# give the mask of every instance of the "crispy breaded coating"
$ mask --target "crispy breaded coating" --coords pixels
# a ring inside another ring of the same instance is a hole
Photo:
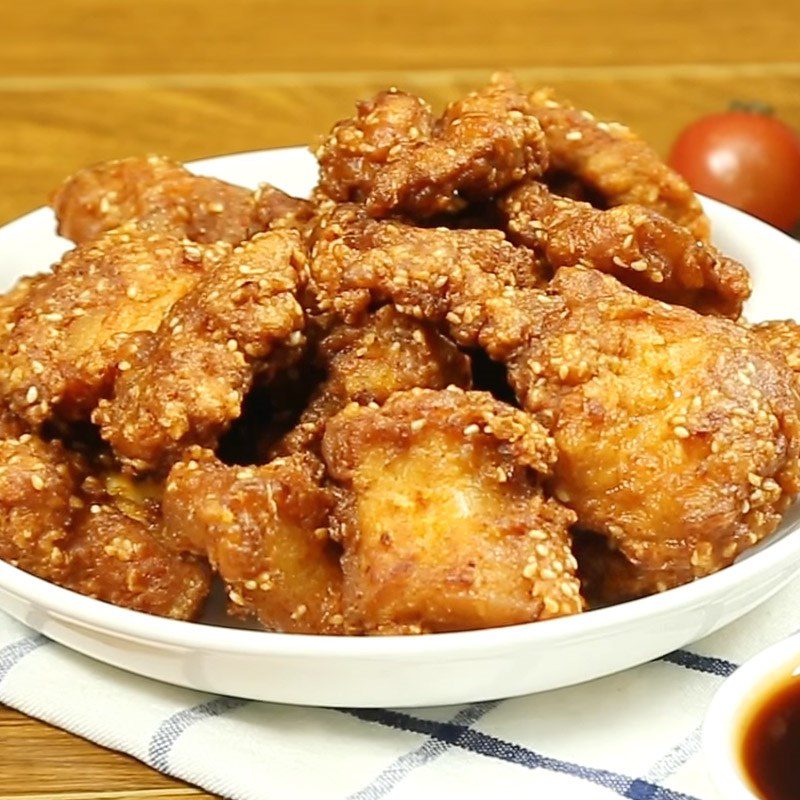
[[[224,245],[209,246],[180,241],[164,234],[128,224],[66,254],[49,275],[35,278],[15,307],[8,313],[7,332],[0,343],[0,390],[13,411],[36,427],[53,415],[67,420],[86,419],[100,398],[109,392],[119,363],[119,349],[133,332],[156,330],[172,304],[196,284],[202,275],[229,251]]]
[[[780,320],[763,322],[752,326],[751,330],[761,343],[772,353],[777,354],[784,358],[797,377],[800,382],[800,325],[793,320]]]
[[[749,297],[751,289],[748,271],[735,260],[725,256],[712,246],[699,241],[687,230],[648,208],[635,205],[620,205],[605,211],[597,209],[588,204],[553,195],[543,184],[531,181],[513,189],[500,203],[511,240],[541,253],[554,271],[560,267],[581,265],[607,272],[637,291],[667,302],[688,306],[703,313],[715,313],[735,318],[741,314],[743,302]]]
[[[314,219],[316,211],[315,206],[311,201],[294,197],[267,183],[262,183],[255,192],[253,196],[253,208],[248,230],[248,237],[260,232],[271,230],[290,229],[296,230],[305,235],[309,230]]]
[[[672,571],[661,575],[661,567],[658,563],[644,564],[631,562],[616,547],[614,541],[603,536],[583,531],[573,531],[573,552],[578,562],[578,572],[584,597],[589,607],[593,609],[631,600],[679,585],[684,582],[679,573]]]
[[[320,170],[319,189],[323,195],[338,202],[363,202],[370,193],[376,177],[398,154],[403,147],[413,143],[428,140],[434,127],[431,107],[420,97],[393,88],[379,93],[369,100],[359,101],[356,105],[356,115],[335,124],[316,152]]]
[[[193,619],[198,616],[210,589],[210,576],[208,567],[194,557],[175,553],[161,541],[163,536],[157,524],[151,526],[126,515],[111,505],[92,505],[75,513],[69,545],[65,553],[68,563],[66,573],[60,582],[63,586],[110,603],[151,614],[179,619]]]
[[[78,243],[91,241],[104,232],[130,221],[139,220],[153,227],[171,231],[173,235],[207,243],[226,241],[234,245],[246,237],[251,220],[254,202],[251,191],[216,179],[193,175],[179,163],[161,156],[151,155],[103,162],[81,170],[68,178],[53,194],[51,204],[58,217],[58,233]]]
[[[311,257],[309,286],[318,311],[334,311],[351,321],[357,321],[373,301],[392,300],[402,311],[414,317],[440,321],[449,311],[456,315],[460,297],[487,299],[502,295],[505,287],[542,285],[544,281],[537,259],[531,251],[512,246],[498,230],[476,230],[424,229],[393,221],[372,221],[359,206],[341,205],[320,221]],[[464,317],[455,340],[469,345],[483,322],[479,317]]]
[[[242,402],[257,370],[266,369],[266,362],[280,344],[301,345],[304,315],[295,295],[305,278],[305,257],[299,248],[301,239],[295,231],[277,231],[259,235],[239,246],[175,305],[155,333],[142,334],[126,348],[126,369],[118,374],[111,399],[100,402],[92,418],[125,466],[135,472],[166,468],[188,444],[213,445],[232,420],[240,415]]]
[[[644,206],[691,230],[693,236],[700,241],[709,241],[709,223],[696,196],[684,179],[662,161],[655,152],[624,125],[597,121],[589,112],[580,110],[555,95],[552,89],[544,88],[532,93],[529,99],[534,113],[543,129],[552,166],[559,171],[576,177],[592,191],[600,195],[608,206],[633,204]]]
[[[77,477],[60,443],[48,443],[24,431],[19,423],[6,416],[3,421],[0,442],[0,558],[28,572],[52,581],[61,582],[65,574],[66,562],[64,555],[74,505],[81,501],[74,495]]]
[[[317,349],[317,363],[326,376],[313,394],[297,425],[278,443],[274,451],[277,456],[304,451],[318,452],[326,421],[353,400],[361,404],[383,403],[395,392],[417,387],[443,389],[450,385],[469,388],[471,379],[469,358],[448,339],[433,328],[400,313],[390,306],[384,306],[359,325],[338,324],[322,340]]]
[[[551,430],[560,453],[550,483],[554,495],[576,511],[581,528],[605,535],[638,570],[641,593],[663,590],[718,570],[776,528],[783,510],[800,488],[800,401],[785,363],[770,355],[746,329],[729,321],[656,302],[628,290],[611,277],[593,270],[562,268],[550,286],[551,303],[539,316],[527,342],[509,360],[509,378],[525,408],[537,415]]]
[[[301,633],[333,634],[342,633],[341,585],[342,579],[338,546],[328,537],[328,518],[334,498],[330,490],[322,487],[323,469],[319,460],[303,454],[277,459],[261,467],[224,466],[210,451],[194,447],[173,467],[168,477],[164,501],[164,513],[167,531],[188,547],[206,554],[227,584],[232,613],[256,616],[268,630]]]
[[[39,273],[31,276],[24,276],[17,280],[12,287],[0,295],[0,348],[4,347],[2,341],[13,328],[12,317],[15,310],[27,297],[33,288],[47,278],[47,273]]]
[[[0,558],[28,572],[84,594],[109,602],[149,613],[184,619],[196,617],[209,590],[209,570],[193,557],[180,555],[159,541],[156,522],[144,522],[128,516],[118,509],[110,496],[101,504],[93,502],[96,498],[83,492],[82,484],[86,477],[86,464],[56,441],[45,441],[29,433],[13,435],[6,420],[0,446]]]
[[[322,167],[321,189],[331,197],[341,200],[363,200],[370,214],[378,218],[396,212],[422,219],[444,213],[454,213],[464,208],[468,202],[485,200],[527,176],[541,176],[548,165],[543,133],[523,93],[511,81],[497,81],[450,104],[440,119],[431,124],[425,104],[416,98],[401,93],[383,93],[367,104],[361,104],[356,119],[340,122],[317,153]],[[366,162],[368,170],[359,169]]]
[[[236,245],[256,233],[275,228],[305,226],[311,214],[311,203],[294,198],[265,183],[256,192],[213,178],[193,174],[179,163],[161,156],[151,155],[103,162],[79,171],[67,179],[54,193],[50,201],[58,219],[58,233],[78,243],[91,241],[107,231],[131,221],[138,221],[145,227],[160,230],[201,243],[226,242]]]
[[[440,391],[417,389],[393,395],[380,409],[351,404],[328,423],[322,448],[331,476],[346,489],[335,515],[336,531],[343,544],[345,628],[381,634],[436,632],[509,625],[580,612],[583,607],[567,530],[575,515],[555,502],[544,497],[535,473],[546,474],[556,456],[552,440],[530,416],[483,393],[451,389]]]

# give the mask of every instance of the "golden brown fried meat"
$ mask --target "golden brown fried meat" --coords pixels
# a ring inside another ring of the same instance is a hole
[[[69,565],[60,583],[65,587],[119,606],[176,619],[193,619],[198,616],[210,589],[210,574],[207,566],[192,556],[178,554],[165,546],[159,524],[149,525],[126,515],[112,505],[92,505],[76,513],[73,523],[69,545],[64,553]]]
[[[793,320],[781,320],[764,322],[752,326],[751,330],[761,343],[772,353],[783,357],[800,381],[800,325]]]
[[[383,93],[369,103],[360,105],[356,119],[340,122],[318,152],[322,169],[321,190],[338,200],[364,200],[370,214],[378,218],[396,212],[420,219],[462,210],[468,202],[485,200],[525,177],[542,175],[548,164],[543,133],[523,93],[508,80],[499,80],[449,105],[440,119],[431,124],[427,106],[416,98],[400,93]]]
[[[316,152],[320,170],[319,188],[322,194],[338,202],[363,202],[369,195],[376,177],[405,145],[429,139],[433,129],[433,118],[430,106],[420,97],[393,88],[380,92],[371,99],[357,103],[355,116],[336,123]]]
[[[687,230],[648,208],[635,205],[622,205],[603,211],[584,203],[553,195],[543,184],[531,181],[514,189],[500,202],[511,240],[530,248],[543,255],[553,270],[566,266],[580,265],[607,272],[637,291],[667,302],[688,306],[703,313],[715,313],[735,318],[739,316],[751,289],[748,272],[741,264],[721,254],[717,249],[698,240]]]
[[[52,581],[60,582],[64,577],[66,566],[64,553],[74,506],[82,501],[75,495],[77,477],[62,447],[57,443],[48,443],[24,431],[20,424],[7,416],[3,420],[0,444],[0,558],[26,571]]]
[[[196,241],[208,243],[223,240],[234,244],[244,239],[250,222],[253,205],[251,193],[246,189],[211,178],[193,175],[179,163],[156,155],[103,162],[81,170],[66,180],[54,193],[51,202],[58,219],[58,233],[78,243],[91,241],[103,233],[129,221],[138,220]]]
[[[119,347],[136,331],[155,331],[172,304],[196,284],[203,274],[229,252],[225,245],[206,246],[180,240],[128,224],[66,254],[50,274],[34,278],[8,316],[6,332],[0,343],[0,389],[11,409],[35,427],[54,415],[67,420],[86,419],[100,397],[109,392],[119,363]]]
[[[4,293],[0,295],[0,348],[5,337],[13,328],[12,317],[15,310],[27,297],[36,286],[47,278],[47,273],[40,273],[30,276],[23,276],[10,288]]]
[[[299,454],[256,467],[225,466],[210,451],[194,447],[173,467],[168,477],[164,503],[166,530],[185,546],[206,555],[227,584],[231,612],[244,616],[255,615],[268,630],[301,633],[333,634],[342,633],[341,585],[342,579],[338,546],[328,538],[328,519],[333,500],[330,490],[322,487],[323,465],[311,456]]]
[[[253,208],[247,234],[248,238],[260,232],[285,229],[296,230],[305,236],[309,232],[315,217],[316,209],[314,204],[310,201],[293,197],[269,184],[263,182],[255,192],[253,196]]]
[[[157,522],[145,522],[125,515],[108,496],[100,503],[82,490],[86,467],[80,458],[67,452],[58,441],[47,442],[34,435],[11,430],[6,420],[0,446],[0,558],[28,572],[84,594],[109,602],[153,614],[184,619],[196,618],[209,589],[209,570],[194,558],[178,554],[160,541]]]
[[[579,110],[566,101],[556,97],[552,89],[544,88],[532,93],[529,98],[533,112],[539,121],[544,132],[552,166],[560,172],[575,176],[592,191],[600,195],[608,206],[633,204],[650,208],[678,224],[691,230],[693,236],[700,241],[708,241],[709,223],[696,196],[684,179],[666,165],[655,152],[624,125],[597,121],[589,112]]]
[[[371,220],[359,206],[341,205],[319,222],[311,257],[309,285],[317,310],[338,313],[350,321],[357,321],[373,302],[391,300],[401,311],[415,317],[439,321],[448,313],[458,315],[460,297],[491,298],[502,295],[506,287],[543,285],[544,281],[538,260],[531,251],[510,245],[499,230],[478,230],[422,229],[398,222]],[[469,345],[483,322],[481,317],[463,316],[456,341]]]
[[[787,366],[762,348],[757,339],[740,325],[656,302],[628,290],[611,277],[592,270],[562,268],[550,288],[553,303],[540,315],[530,338],[509,360],[509,378],[525,408],[536,414],[551,430],[560,452],[550,485],[555,495],[577,512],[581,528],[605,535],[635,568],[641,593],[663,590],[718,570],[776,528],[782,511],[800,488],[800,401]]]
[[[239,247],[175,305],[155,333],[141,334],[124,349],[127,359],[115,382],[112,399],[100,402],[92,418],[101,428],[101,434],[129,470],[144,471],[167,467],[188,444],[212,445],[241,410],[242,402],[257,370],[268,368],[266,362],[280,344],[300,346],[305,317],[295,295],[305,278],[305,257],[300,248],[300,237],[295,231],[278,231],[258,235]]]
[[[343,545],[345,628],[380,634],[436,632],[509,625],[580,612],[583,607],[567,530],[575,515],[555,502],[544,497],[535,473],[546,473],[555,457],[553,442],[529,415],[495,400],[489,394],[451,389],[440,391],[417,389],[393,395],[381,409],[350,404],[327,424],[323,448],[330,475],[346,489],[335,515],[335,529]]]
[[[164,157],[152,155],[104,162],[81,170],[66,180],[53,195],[51,202],[58,219],[58,233],[78,243],[88,242],[126,222],[138,221],[145,227],[165,231],[200,243],[226,242],[236,245],[256,233],[279,227],[293,227],[307,224],[310,213],[310,203],[289,196],[266,183],[255,192],[214,178],[192,174],[183,165]]]
[[[361,404],[383,403],[395,392],[417,387],[443,389],[450,385],[469,388],[471,375],[469,358],[450,341],[433,328],[400,313],[390,306],[384,306],[365,320],[362,325],[338,324],[320,343],[317,350],[317,365],[325,372],[325,378],[313,394],[297,425],[280,441],[274,451],[278,456],[305,450],[318,451],[327,420],[353,400]]]
[[[486,291],[486,273],[468,260],[443,280],[436,263],[421,261],[410,277],[400,261],[366,255],[352,260],[341,255],[333,273],[340,297],[358,297],[356,290],[373,299],[390,300],[413,316],[446,325],[456,342],[483,347],[491,357],[507,364],[509,379],[523,408],[533,412],[553,431],[560,453],[551,482],[559,498],[576,510],[581,527],[607,535],[631,562],[652,574],[655,563],[663,566],[649,592],[682,583],[728,565],[736,555],[775,529],[783,509],[800,487],[800,411],[792,374],[785,362],[765,351],[751,332],[729,320],[707,317],[639,295],[598,270],[562,267],[546,291],[509,284]],[[510,271],[496,265],[491,275],[496,282]]]

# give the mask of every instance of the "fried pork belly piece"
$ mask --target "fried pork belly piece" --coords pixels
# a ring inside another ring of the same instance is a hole
[[[194,558],[178,554],[160,541],[156,523],[137,520],[120,511],[109,497],[101,505],[82,490],[86,467],[80,458],[68,452],[56,441],[45,441],[34,435],[11,430],[5,422],[0,448],[0,558],[33,574],[79,592],[118,605],[153,614],[191,620],[197,615],[209,590],[209,569]]]
[[[60,444],[46,442],[24,431],[20,424],[6,415],[0,428],[0,558],[26,571],[48,580],[62,582],[66,571],[65,551],[74,506],[82,501],[74,495],[77,478],[66,454]]]
[[[258,232],[277,227],[292,227],[305,224],[310,213],[310,203],[296,199],[266,184],[255,192],[217,179],[191,173],[183,165],[165,157],[152,155],[103,162],[81,170],[66,180],[54,193],[50,203],[58,217],[58,233],[78,243],[91,241],[107,231],[133,220],[140,221],[143,226],[170,232],[174,235],[203,243],[222,241],[237,244]]]
[[[210,574],[207,566],[193,557],[178,554],[163,544],[163,534],[158,524],[150,525],[126,515],[112,505],[92,505],[76,513],[69,544],[65,554],[69,567],[60,583],[65,587],[113,604],[156,615],[187,620],[197,618],[210,589]]]
[[[433,116],[430,106],[420,97],[393,88],[379,93],[371,99],[357,102],[355,117],[337,122],[316,152],[320,170],[319,189],[323,195],[338,202],[363,202],[370,193],[377,175],[406,147],[416,142],[423,142],[429,139],[433,130]]]
[[[112,399],[101,401],[92,418],[127,469],[139,472],[167,467],[190,444],[213,445],[232,420],[240,415],[242,402],[256,371],[269,368],[268,360],[282,342],[294,348],[301,344],[305,317],[295,295],[305,278],[305,257],[300,248],[300,237],[295,231],[278,231],[258,235],[238,248],[175,304],[156,332],[138,335],[124,350],[128,359],[116,379]]]
[[[341,205],[320,221],[311,257],[309,285],[318,311],[338,313],[350,321],[358,321],[372,302],[390,300],[402,311],[414,317],[438,321],[450,312],[453,319],[463,311],[456,341],[470,345],[484,318],[471,316],[471,310],[460,308],[459,298],[491,298],[502,295],[506,287],[543,285],[544,281],[539,263],[532,251],[512,246],[497,230],[461,230],[416,228],[399,222],[371,220],[359,206]],[[473,309],[480,315],[484,311],[482,302]]]
[[[771,352],[783,357],[800,381],[800,325],[792,320],[781,320],[764,322],[752,326],[751,330],[763,345]]]
[[[327,376],[316,389],[298,423],[277,445],[275,453],[279,455],[308,450],[318,451],[327,420],[353,400],[361,404],[383,403],[395,392],[417,387],[443,389],[450,385],[468,388],[471,380],[469,359],[448,339],[431,327],[398,312],[392,306],[384,306],[359,325],[340,324],[324,337],[317,349],[317,362]]]
[[[68,420],[87,419],[99,399],[110,391],[118,365],[120,346],[135,332],[156,330],[172,304],[193,287],[200,277],[229,251],[224,245],[207,246],[178,240],[165,234],[127,225],[110,232],[67,253],[51,273],[33,278],[7,317],[6,332],[0,343],[0,389],[11,409],[35,427],[52,416]]]
[[[511,240],[530,248],[543,255],[553,270],[566,266],[582,265],[607,272],[637,291],[667,302],[688,306],[703,313],[715,313],[735,318],[739,316],[751,289],[748,272],[741,264],[723,255],[714,247],[697,240],[689,231],[648,208],[635,205],[622,205],[603,211],[590,205],[554,195],[543,184],[531,181],[512,190],[500,203]]]
[[[253,208],[248,233],[248,238],[259,232],[286,229],[295,230],[303,234],[309,232],[316,213],[315,205],[311,201],[293,197],[269,184],[263,182],[255,192],[253,196]]]
[[[633,204],[650,208],[681,226],[688,228],[697,240],[708,241],[709,223],[696,196],[684,179],[664,163],[655,152],[624,125],[597,121],[589,112],[579,110],[566,101],[556,97],[552,89],[544,88],[532,93],[529,98],[532,109],[544,132],[552,166],[558,171],[578,178],[590,191],[600,195],[608,206]]]
[[[320,187],[325,194],[339,201],[363,200],[370,214],[378,218],[397,212],[422,219],[440,214],[460,211],[468,202],[488,199],[527,176],[540,176],[547,167],[547,153],[541,128],[531,113],[527,98],[510,80],[496,82],[449,105],[440,119],[432,124],[427,106],[417,98],[397,92],[384,92],[369,102],[359,105],[356,118],[339,123],[317,153],[322,171]]]
[[[776,528],[783,510],[800,488],[800,401],[787,366],[762,348],[756,337],[737,324],[657,302],[628,290],[611,277],[592,270],[564,268],[557,273],[528,341],[509,358],[509,378],[524,408],[536,414],[551,430],[560,453],[550,482],[554,495],[576,511],[581,528],[605,535],[636,570],[637,590],[643,594],[670,588],[718,570]]]
[[[334,497],[329,489],[322,487],[323,465],[312,456],[299,454],[254,467],[228,466],[221,463],[211,451],[194,447],[173,467],[168,477],[164,501],[164,514],[167,530],[184,546],[206,555],[227,584],[231,612],[244,616],[254,615],[269,630],[299,633],[332,634],[342,633],[341,583],[342,577],[338,546],[328,537],[328,519]]]
[[[343,545],[345,628],[380,634],[416,633],[472,629],[529,622],[582,611],[582,604],[568,530],[575,516],[556,502],[544,497],[536,473],[545,474],[556,456],[552,440],[530,416],[483,393],[451,389],[440,391],[417,389],[393,395],[381,408],[350,405],[328,423],[322,445],[329,472],[346,490],[335,514],[335,529]]]

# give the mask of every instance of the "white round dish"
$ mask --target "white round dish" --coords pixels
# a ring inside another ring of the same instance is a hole
[[[59,588],[0,562],[0,608],[30,627],[67,646],[105,662],[156,679],[206,691],[266,701],[333,706],[418,706],[469,702],[541,691],[586,681],[648,661],[709,634],[755,607],[787,583],[800,568],[800,535],[790,535],[800,524],[800,507],[792,508],[776,533],[733,566],[694,583],[654,596],[572,617],[504,628],[416,637],[329,637],[282,634],[241,628],[222,614],[220,600],[214,601],[201,624],[158,618],[114,606]],[[712,201],[705,201],[719,246],[749,266],[756,287],[747,312],[752,320],[792,317],[800,299],[800,244],[752,217]],[[306,194],[315,182],[316,166],[309,153],[300,147],[227,156],[194,163],[194,170],[250,186],[266,180],[294,194]],[[55,236],[52,212],[42,208],[0,229],[0,257],[5,286],[21,275],[41,269],[58,258],[70,244]]]
[[[726,800],[759,800],[760,795],[755,792],[744,769],[741,753],[743,735],[750,720],[762,701],[767,700],[772,692],[792,680],[800,680],[800,635],[795,634],[769,647],[737,669],[723,684],[715,695],[707,712],[703,728],[703,748],[709,773],[722,798]]]

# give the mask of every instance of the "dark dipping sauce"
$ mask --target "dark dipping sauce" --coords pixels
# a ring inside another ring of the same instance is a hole
[[[800,800],[800,677],[790,677],[779,682],[766,694],[762,696],[744,731],[741,754],[744,770],[757,794],[766,800]]]

